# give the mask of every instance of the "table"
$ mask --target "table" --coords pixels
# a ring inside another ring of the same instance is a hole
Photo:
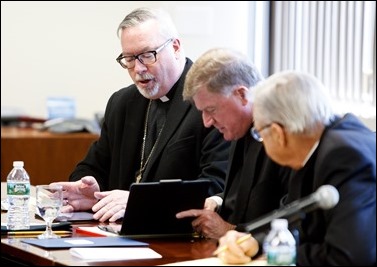
[[[71,256],[68,249],[45,249],[41,248],[21,242],[20,237],[9,237],[6,235],[1,235],[1,254],[2,262],[12,262],[12,264],[25,265],[74,266],[91,266],[104,265],[113,266],[117,265],[128,266],[158,265],[175,262],[205,258],[210,257],[218,245],[215,240],[210,239],[192,238],[145,238],[137,240],[148,243],[150,248],[163,256],[159,259],[127,260],[123,260],[100,262],[87,262]],[[72,236],[78,237],[83,235],[76,233],[75,229],[79,226],[90,226],[97,225],[97,222],[80,223],[72,224]],[[1,185],[2,199],[6,197],[6,183],[2,182]],[[1,212],[1,221],[6,222],[6,212]],[[32,186],[32,195],[34,192],[34,186]]]
[[[86,154],[89,147],[99,136],[95,134],[87,133],[73,133],[65,134],[53,133],[46,131],[42,131],[30,128],[6,127],[1,126],[1,181],[6,181],[6,178],[13,165],[13,161],[18,160],[22,160],[25,164],[25,168],[30,175],[31,183],[35,185],[40,184],[46,184],[56,181],[68,181],[68,177],[75,167],[78,162],[83,159]]]
[[[70,254],[68,249],[45,249],[21,242],[20,236],[11,238],[6,235],[2,235],[1,240],[1,261],[7,263],[12,263],[12,266],[38,265],[43,266],[151,266],[202,259],[211,257],[217,246],[217,241],[213,239],[191,238],[141,238],[136,240],[148,243],[150,248],[162,255],[162,258],[156,259],[121,260],[101,262],[95,261],[87,261],[76,258]],[[87,222],[72,224],[72,236],[77,237],[82,236],[74,230],[79,226],[95,226],[98,222]],[[266,264],[266,260],[261,258],[246,265],[262,266]],[[6,183],[1,183],[2,199],[7,196],[3,193],[6,189]],[[5,223],[6,212],[1,212],[1,221]]]
[[[2,261],[6,260],[15,262],[19,264],[36,265],[79,266],[96,266],[100,265],[115,266],[117,265],[128,266],[158,265],[182,261],[198,259],[210,257],[216,248],[216,241],[205,239],[140,239],[140,241],[148,243],[150,248],[162,255],[162,258],[156,259],[122,260],[99,262],[92,262],[81,260],[72,256],[67,249],[49,250],[41,248],[21,242],[19,238],[3,238],[2,235],[1,246]]]

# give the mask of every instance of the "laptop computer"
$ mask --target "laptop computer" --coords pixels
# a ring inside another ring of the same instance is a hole
[[[202,209],[206,198],[208,197],[208,193],[210,182],[209,180],[194,180],[190,181],[174,180],[161,180],[160,182],[138,183],[132,184],[130,188],[130,192],[127,205],[120,232],[120,235],[134,237],[164,237],[187,236],[195,236],[191,223],[194,218],[176,219],[175,214],[179,212],[190,209]]]

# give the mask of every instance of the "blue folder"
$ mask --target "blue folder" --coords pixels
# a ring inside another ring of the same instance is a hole
[[[46,248],[56,248],[56,249],[60,248],[83,247],[143,247],[148,246],[148,243],[141,242],[124,237],[71,237],[69,238],[43,239],[37,239],[33,238],[21,240],[22,242],[41,247]]]

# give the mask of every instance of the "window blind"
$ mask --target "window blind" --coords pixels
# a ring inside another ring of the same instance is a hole
[[[270,40],[270,52],[269,73],[273,73],[287,69],[294,69],[312,73],[320,79],[330,91],[333,98],[339,104],[338,108],[345,112],[349,111],[367,116],[372,113],[375,117],[376,96],[375,82],[376,78],[375,61],[375,42],[376,38],[375,19],[375,2],[362,1],[271,1]]]

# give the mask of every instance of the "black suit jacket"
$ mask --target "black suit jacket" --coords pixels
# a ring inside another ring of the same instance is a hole
[[[191,180],[201,178],[212,180],[210,195],[223,191],[230,143],[225,141],[220,133],[214,128],[205,128],[203,124],[201,114],[192,103],[183,101],[182,94],[185,76],[192,63],[188,58],[183,74],[173,88],[175,92],[167,115],[166,122],[159,141],[153,153],[143,174],[142,182],[158,181],[162,179],[174,179]],[[100,139],[91,146],[87,155],[77,166],[71,175],[70,180],[77,180],[86,175],[95,176],[102,190],[122,189],[126,191],[135,180],[136,174],[140,167],[141,153],[145,116],[149,100],[143,97],[138,91],[135,84],[116,92],[110,97],[106,109]]]
[[[357,266],[374,265],[376,261],[376,135],[367,128],[353,115],[347,114],[343,119],[338,118],[323,134],[318,147],[305,165],[290,182],[287,203],[308,195],[316,191],[321,185],[330,184],[336,187],[339,192],[340,198],[338,203],[334,208],[327,210],[317,210],[307,214],[306,218],[299,224],[300,242],[297,253],[297,265],[310,266],[338,265],[349,266],[353,265]]]
[[[287,183],[292,171],[290,168],[282,167],[271,160],[266,154],[262,143],[258,142],[252,138],[249,131],[244,137],[236,141],[233,141],[230,150],[229,169],[224,194],[219,194],[223,199],[223,203],[219,212],[220,216],[225,220],[237,226],[236,230],[243,231],[244,224],[257,218],[275,209],[279,208],[281,199],[286,193]]]

